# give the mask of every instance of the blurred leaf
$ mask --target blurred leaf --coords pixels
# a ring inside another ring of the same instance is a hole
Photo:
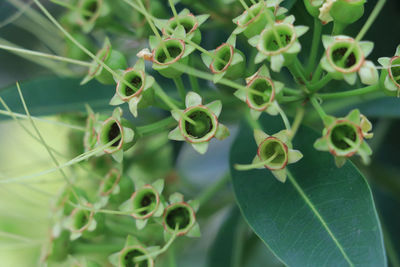
[[[236,163],[251,163],[257,149],[253,136],[252,131],[246,124],[242,124],[241,129],[232,147],[230,161],[234,189],[239,206],[248,223],[255,232],[271,249],[280,259],[288,265],[301,266],[354,266],[386,266],[386,259],[383,247],[382,234],[369,187],[361,174],[352,164],[348,163],[340,169],[336,168],[331,154],[315,151],[312,144],[318,137],[315,133],[304,127],[300,129],[294,141],[294,147],[302,151],[304,158],[299,162],[289,167],[299,187],[289,180],[283,184],[277,181],[268,170],[236,171],[232,166]],[[264,118],[260,120],[270,135],[284,128],[278,118]]]
[[[298,0],[285,0],[287,1],[283,1],[281,5],[283,7],[287,8],[289,10],[292,8],[297,1]]]
[[[30,111],[34,116],[50,115],[67,112],[85,111],[84,103],[88,103],[94,110],[100,110],[111,109],[108,103],[113,95],[115,90],[113,86],[106,86],[93,81],[81,87],[79,79],[52,77],[40,78],[30,81],[20,83],[21,89]],[[1,90],[0,94],[13,112],[24,113],[24,111],[15,85]],[[8,117],[1,116],[0,120]]]

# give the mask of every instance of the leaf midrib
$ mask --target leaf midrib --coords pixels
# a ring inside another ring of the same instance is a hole
[[[336,245],[346,261],[348,262],[349,266],[354,266],[354,265],[337,239],[333,233],[330,229],[328,225],[322,217],[321,215],[311,201],[307,196],[295,179],[291,172],[287,169],[287,173],[289,181],[293,184],[294,188],[298,191],[299,194],[303,199],[315,215],[329,235],[332,239],[335,244]]]

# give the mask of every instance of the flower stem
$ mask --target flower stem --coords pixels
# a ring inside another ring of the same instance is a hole
[[[200,89],[199,84],[197,79],[198,78],[192,75],[188,75],[191,87],[193,91],[199,94],[200,94]]]
[[[364,36],[375,20],[379,14],[383,7],[386,2],[386,0],[379,0],[375,6],[368,19],[356,37],[355,41],[360,41]]]
[[[159,133],[163,131],[171,128],[175,126],[176,125],[176,121],[171,117],[167,117],[167,118],[161,120],[154,123],[138,127],[137,130],[139,134],[143,136],[150,135],[154,133]]]
[[[330,74],[329,73],[326,75],[321,79],[313,84],[309,85],[308,88],[311,92],[315,92],[322,88],[332,80],[332,78]]]
[[[2,49],[15,52],[34,56],[52,59],[58,61],[66,62],[69,63],[82,66],[89,67],[93,64],[92,63],[84,61],[77,60],[50,54],[20,48],[4,45],[0,44],[0,49]]]
[[[347,25],[342,23],[337,23],[339,22],[334,21],[334,25],[333,27],[332,34],[333,36],[338,35],[340,35],[343,31]]]
[[[262,167],[274,160],[277,156],[278,156],[279,152],[278,150],[275,150],[274,154],[267,159],[266,160],[255,163],[249,164],[235,164],[234,167],[237,170],[242,171],[249,170],[257,168]]]
[[[244,0],[239,0],[241,4],[245,9],[251,17],[252,18],[254,18],[254,13],[253,15],[250,9],[247,4],[246,4]]]
[[[321,106],[318,101],[315,97],[310,97],[310,100],[313,106],[322,120],[324,120],[327,116],[327,115]]]
[[[89,11],[81,9],[73,5],[62,1],[56,0],[49,0],[52,2],[55,4],[56,4],[71,10],[73,11],[77,11],[81,13],[86,16],[90,16],[94,14],[93,13]]]
[[[319,97],[322,99],[330,99],[343,98],[347,97],[363,95],[369,93],[376,91],[377,91],[380,89],[380,85],[378,84],[374,84],[376,85],[372,85],[361,88],[356,89],[348,91],[335,93],[328,93],[318,94],[318,98]]]
[[[278,111],[284,123],[285,127],[288,132],[291,132],[291,128],[290,123],[286,115],[277,102],[275,100],[274,105],[275,103],[275,107]]]
[[[295,118],[292,125],[291,131],[289,132],[289,136],[290,140],[292,140],[296,134],[298,129],[301,124],[304,117],[305,111],[306,110],[302,107],[301,107],[297,110]]]
[[[313,36],[311,49],[309,55],[309,60],[307,68],[307,74],[309,74],[313,71],[311,70],[314,69],[318,52],[319,49],[320,39],[322,31],[322,24],[318,18],[314,18],[314,23]]]
[[[174,78],[173,80],[178,90],[178,92],[183,103],[185,101],[186,93],[186,92],[181,76]]]

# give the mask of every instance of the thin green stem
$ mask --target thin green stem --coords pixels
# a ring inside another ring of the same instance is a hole
[[[161,99],[171,110],[175,110],[179,111],[180,109],[175,105],[171,99],[162,89],[158,84],[156,81],[153,86],[155,92]],[[183,112],[181,112],[181,114],[186,121],[193,125],[196,125],[196,122],[190,118]]]
[[[2,49],[19,53],[35,56],[52,59],[53,60],[65,62],[73,64],[82,66],[89,67],[93,64],[92,63],[84,61],[77,60],[59,56],[40,52],[34,51],[31,50],[18,48],[0,44],[0,49]]]
[[[310,100],[313,106],[322,120],[324,120],[327,116],[327,115],[319,103],[316,97],[312,96],[314,97],[310,97]]]
[[[186,95],[186,91],[182,80],[181,76],[174,78],[173,80],[178,90],[178,92],[180,96],[182,102],[186,101],[185,100]]]
[[[307,74],[310,74],[315,67],[318,52],[321,38],[322,29],[322,25],[321,21],[317,18],[314,18],[314,23],[313,36],[311,48],[309,54],[309,58],[308,65],[306,70]]]
[[[291,133],[291,128],[290,123],[285,113],[282,109],[277,102],[274,102],[275,107],[278,111],[284,123],[285,127],[289,133],[290,131]]]
[[[307,86],[307,88],[309,84],[307,80],[304,76],[301,70],[298,65],[294,61],[292,64],[287,66],[287,67],[292,75],[295,79],[295,80],[298,84]]]
[[[294,120],[292,124],[291,130],[289,133],[289,138],[292,140],[296,134],[298,129],[302,122],[304,117],[305,111],[304,107],[301,107],[297,109],[296,115]]]
[[[311,84],[307,87],[311,92],[315,92],[321,89],[329,83],[332,79],[332,77],[330,73],[327,73],[323,78],[316,82],[312,84]]]
[[[347,25],[342,23],[340,23],[336,21],[334,21],[334,25],[333,27],[332,34],[333,36],[342,34],[342,33]]]
[[[17,83],[17,88],[22,104],[30,122],[41,142],[45,148],[54,164],[58,169],[60,165],[58,161],[54,155],[52,151],[48,145],[45,141],[43,137],[32,118],[25,102],[22,92],[20,88],[19,83]],[[60,174],[61,174],[68,185],[69,185],[72,190],[72,192],[76,198],[80,202],[81,200],[76,192],[75,188],[73,184],[68,177],[64,171],[65,170],[59,169]]]
[[[230,181],[230,177],[231,177],[229,173],[228,173],[223,176],[223,177],[213,184],[208,187],[202,192],[200,194],[196,199],[197,202],[198,200],[199,205],[202,206],[215,196],[221,189],[225,187],[228,182]]]
[[[57,21],[49,12],[40,2],[39,0],[33,0],[38,7],[57,28],[73,43],[96,62],[109,72],[117,79],[127,86],[131,88],[136,88],[130,82],[126,81],[123,77],[113,70],[96,56],[92,53],[75,39],[69,32],[65,30],[63,26],[59,23]]]
[[[199,94],[200,94],[200,89],[199,84],[197,79],[198,78],[192,75],[188,75],[190,84],[193,91]]]
[[[179,17],[178,16],[175,6],[173,2],[173,0],[168,0],[169,2],[170,7],[172,11],[174,18],[175,18]],[[177,24],[180,25],[180,21],[177,19]]]
[[[361,88],[356,89],[348,91],[343,92],[331,93],[324,93],[318,94],[318,98],[319,97],[322,99],[328,99],[345,98],[349,97],[362,95],[366,94],[380,90],[380,85],[378,84],[374,84],[376,85],[372,85]]]
[[[323,72],[323,68],[322,68],[321,64],[318,64],[318,65],[312,76],[311,83],[313,83],[317,82],[320,78]]]
[[[364,36],[368,30],[372,25],[375,20],[379,14],[383,7],[386,2],[386,0],[378,0],[378,1],[375,6],[368,19],[356,37],[355,41],[360,41]]]
[[[156,133],[160,133],[165,130],[169,129],[175,126],[176,126],[176,122],[172,117],[168,117],[166,118],[161,120],[154,123],[138,127],[137,129],[138,133],[142,136],[150,135]]]
[[[83,127],[79,126],[65,123],[56,121],[49,120],[37,117],[30,117],[34,120],[40,122],[42,122],[59,126],[62,126],[71,129],[80,131],[84,132],[87,130]],[[23,114],[17,113],[10,110],[5,106],[4,105],[5,103],[2,105],[5,107],[7,111],[1,110],[0,111],[0,115],[10,116],[12,117],[19,118],[28,119],[28,116]]]
[[[78,205],[70,201],[68,203],[73,206],[77,208],[85,210],[96,213],[100,213],[116,215],[121,215],[130,216],[133,214],[142,212],[147,210],[148,208],[149,210],[149,206],[141,207],[141,208],[129,211],[122,211],[103,209],[97,209],[90,207],[82,205]]]
[[[247,122],[250,126],[250,127],[254,129],[258,129],[262,130],[262,127],[259,121],[252,118],[250,112],[250,110],[247,110],[249,111],[245,113],[245,117]]]
[[[250,9],[247,4],[246,4],[244,0],[239,0],[241,4],[245,9],[247,12],[251,17],[252,18],[254,18],[254,13],[253,15]]]
[[[169,247],[170,247],[177,237],[177,235],[179,228],[179,224],[180,223],[176,224],[174,232],[171,237],[165,245],[159,250],[142,256],[137,256],[134,258],[134,262],[138,263],[149,258],[157,257],[159,255],[167,251]]]
[[[227,64],[227,62],[222,59],[218,57],[217,57],[215,53],[211,53],[211,52],[205,49],[196,43],[185,37],[184,36],[184,41],[188,43],[190,45],[194,47],[201,52],[207,55],[213,59],[220,62],[224,64]]]
[[[53,3],[63,7],[69,9],[73,11],[77,11],[83,14],[84,15],[89,16],[93,15],[93,13],[86,10],[81,9],[76,6],[73,5],[59,0],[49,0]]]
[[[272,155],[267,159],[266,160],[255,163],[249,164],[234,164],[234,168],[237,170],[242,171],[249,170],[262,167],[268,164],[272,161],[278,156],[279,152],[278,150],[275,150],[274,154]]]

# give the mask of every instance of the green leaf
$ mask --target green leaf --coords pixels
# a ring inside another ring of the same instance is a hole
[[[85,111],[84,103],[88,103],[91,107],[97,111],[102,110],[109,110],[113,108],[108,103],[115,92],[115,87],[103,85],[94,80],[83,86],[80,85],[80,79],[63,78],[55,77],[46,77],[20,83],[21,88],[31,114],[35,116],[56,114],[64,112],[68,112]],[[15,85],[10,87],[0,90],[0,94],[13,112],[24,113],[24,111]],[[7,118],[1,115],[0,120]]]
[[[369,187],[364,178],[352,164],[348,163],[339,169],[335,167],[333,159],[329,153],[319,152],[313,149],[312,144],[319,136],[307,128],[300,128],[293,142],[293,148],[299,150],[304,154],[304,158],[296,164],[291,165],[287,168],[293,175],[283,184],[276,180],[267,169],[244,171],[236,171],[232,165],[236,163],[250,163],[254,156],[257,148],[253,137],[252,130],[246,124],[242,124],[239,132],[231,150],[230,161],[234,191],[241,211],[251,228],[285,264],[296,266],[386,266],[386,259],[384,250],[381,230]],[[272,134],[282,129],[283,125],[278,118],[269,118],[263,117],[260,121],[267,133]]]

